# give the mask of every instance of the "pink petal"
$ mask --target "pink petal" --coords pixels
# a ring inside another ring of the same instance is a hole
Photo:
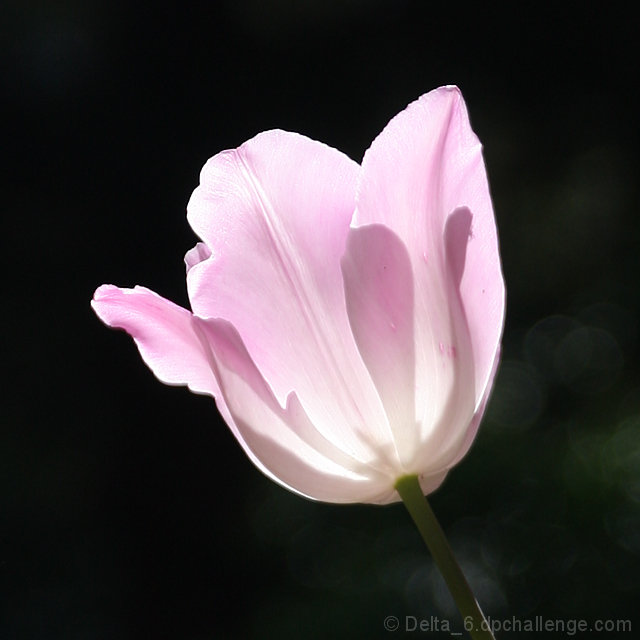
[[[340,152],[299,135],[280,131],[272,131],[260,134],[237,149],[220,153],[208,162],[202,172],[200,185],[195,191],[188,206],[189,222],[211,250],[211,258],[193,266],[188,274],[188,287],[194,314],[204,318],[225,318],[236,327],[249,353],[281,404],[293,390],[311,419],[328,439],[342,444],[344,449],[369,458],[395,455],[385,413],[353,339],[346,312],[340,264],[354,207],[355,185],[359,167]]]
[[[442,240],[443,264],[428,277],[422,277],[421,288],[415,293],[411,262],[404,244],[386,227],[375,225],[353,229],[343,263],[347,308],[356,340],[389,415],[399,458],[405,472],[422,474],[429,485],[432,476],[445,474],[465,437],[473,415],[475,403],[473,355],[459,291],[459,281],[464,269],[470,218],[468,210],[460,209],[450,216]],[[414,308],[414,294],[423,304]]]
[[[215,396],[219,394],[218,386],[200,341],[192,327],[192,314],[187,310],[163,298],[152,291],[140,286],[130,289],[123,289],[110,285],[103,285],[96,290],[91,304],[95,312],[104,323],[111,327],[123,329],[133,337],[144,361],[163,383],[178,385],[187,385],[192,391]]]
[[[501,350],[500,347],[496,353],[494,363],[490,377],[483,396],[479,405],[468,428],[464,441],[459,445],[457,453],[450,466],[457,464],[468,452],[475,438],[493,389],[493,383],[498,367],[500,360],[500,354]]]
[[[195,323],[202,336],[203,344],[208,343],[211,368],[215,371],[225,402],[231,413],[237,439],[251,458],[259,460],[259,466],[272,478],[284,486],[309,498],[331,502],[373,502],[378,496],[388,497],[392,493],[393,477],[382,473],[352,456],[322,434],[311,422],[294,393],[290,394],[285,408],[281,407],[271,390],[248,353],[238,333],[231,324],[223,320],[203,320],[195,317]]]
[[[191,249],[186,253],[184,259],[187,271],[188,272],[193,267],[211,256],[211,251],[205,243],[199,242]]]
[[[441,415],[423,440],[416,457],[416,467],[429,475],[443,474],[461,458],[460,452],[469,448],[477,430],[488,392],[488,385],[483,393],[479,406],[476,406],[474,385],[475,375],[472,344],[460,293],[460,282],[465,270],[467,250],[472,220],[468,208],[460,207],[449,216],[446,222],[443,243],[445,258],[444,287],[447,292],[450,338],[456,349],[450,353],[440,344],[441,351],[450,361],[444,368],[445,373],[451,373],[450,381],[446,375],[441,379],[447,381],[447,394],[440,397],[443,402]],[[446,327],[436,327],[434,335],[444,335]],[[496,359],[492,371],[495,375]]]
[[[103,285],[96,290],[91,304],[98,317],[110,327],[124,329],[134,340],[144,361],[161,382],[176,385],[187,385],[191,391],[210,395],[215,397],[218,410],[231,430],[237,434],[237,429],[220,391],[210,361],[208,344],[203,342],[201,334],[197,329],[191,312],[165,299],[148,289],[140,286],[130,289],[123,289],[110,285]],[[250,456],[256,465],[263,469],[254,456]]]
[[[393,433],[398,456],[403,466],[413,458],[417,444],[418,433],[415,408],[414,287],[411,263],[405,246],[392,231],[380,224],[351,230],[342,262],[347,310],[357,344],[383,402]]]
[[[495,223],[480,143],[470,127],[465,105],[458,88],[444,87],[424,95],[391,120],[366,153],[358,186],[357,208],[353,223],[357,226],[381,222],[392,229],[408,247],[416,280],[416,307],[422,307],[433,320],[436,313],[434,307],[446,302],[446,291],[432,299],[438,280],[444,281],[443,236],[447,219],[458,208],[467,207],[473,220],[460,286],[460,292],[473,352],[476,407],[480,404],[489,381],[502,330],[504,310],[504,284],[502,279]],[[457,346],[438,339],[447,351]],[[433,339],[435,335],[430,333],[422,338]],[[423,348],[429,350],[431,346],[423,343]]]
[[[163,298],[146,288],[137,285],[134,289],[121,289],[112,285],[103,285],[96,290],[91,304],[98,317],[109,326],[126,330],[134,339],[144,361],[161,381],[168,384],[187,385],[193,392],[213,395],[216,399],[216,404],[223,418],[233,433],[239,438],[239,432],[226,405],[211,365],[210,346],[189,311]],[[252,452],[248,451],[249,457],[262,471],[274,479]]]

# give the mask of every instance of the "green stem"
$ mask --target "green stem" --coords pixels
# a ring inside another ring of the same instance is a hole
[[[495,640],[488,624],[453,554],[451,548],[439,523],[420,487],[417,475],[407,475],[398,479],[395,486],[406,507],[443,576],[464,621],[464,626],[474,640]]]

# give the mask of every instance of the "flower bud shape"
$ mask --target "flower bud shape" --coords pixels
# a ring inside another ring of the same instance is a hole
[[[333,148],[298,134],[277,130],[260,133],[234,150],[223,151],[207,161],[187,208],[188,221],[201,241],[185,255],[190,311],[140,286],[128,290],[105,284],[96,290],[91,306],[105,324],[126,330],[135,341],[145,362],[162,382],[188,386],[193,392],[213,395],[221,415],[253,463],[272,480],[308,498],[335,503],[389,503],[400,499],[393,485],[402,475],[417,474],[425,495],[438,487],[451,467],[463,457],[473,441],[495,377],[504,319],[505,293],[494,217],[480,142],[471,129],[464,100],[456,87],[446,86],[425,94],[392,119],[367,150],[361,166]]]

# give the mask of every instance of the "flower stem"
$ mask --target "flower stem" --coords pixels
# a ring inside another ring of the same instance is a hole
[[[464,620],[464,626],[474,640],[495,640],[488,624],[455,558],[443,531],[420,486],[417,475],[407,475],[398,479],[395,486],[406,507],[436,563]]]

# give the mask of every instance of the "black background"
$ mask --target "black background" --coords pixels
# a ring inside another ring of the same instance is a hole
[[[413,99],[440,84],[459,84],[485,152],[500,234],[508,300],[503,363],[486,421],[471,452],[431,500],[485,611],[495,619],[631,620],[636,630],[640,544],[640,392],[638,364],[638,115],[636,22],[611,3],[570,4],[512,3],[506,8],[425,2],[284,0],[171,4],[65,0],[10,3],[1,10],[3,330],[4,382],[0,436],[0,638],[92,639],[97,638],[366,638],[402,636],[406,615],[445,628],[462,632],[462,623],[402,507],[335,506],[310,503],[274,486],[253,468],[218,417],[212,400],[160,385],[142,363],[128,337],[103,328],[88,305],[99,284],[145,285],[186,307],[183,255],[196,241],[184,217],[185,207],[205,159],[270,127],[295,130],[341,149],[357,160],[387,121]],[[382,625],[386,615],[399,616],[402,629],[392,635]]]

